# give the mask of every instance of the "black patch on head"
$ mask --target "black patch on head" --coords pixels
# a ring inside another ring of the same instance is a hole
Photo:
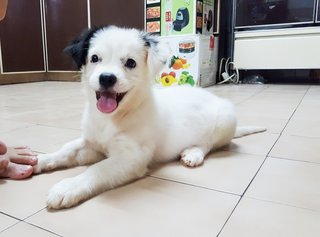
[[[76,64],[77,68],[79,69],[84,65],[86,64],[86,59],[88,54],[88,50],[90,45],[90,40],[94,35],[96,32],[106,27],[100,27],[98,28],[88,29],[88,30],[84,32],[78,37],[72,41],[70,45],[67,46],[64,50],[64,52],[70,55],[73,59]]]
[[[159,43],[155,34],[149,33],[144,33],[146,32],[142,33],[142,38],[145,43],[145,46],[149,47],[154,46],[155,46]]]

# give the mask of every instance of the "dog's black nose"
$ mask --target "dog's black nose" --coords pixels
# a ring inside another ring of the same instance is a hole
[[[102,73],[99,77],[99,79],[100,85],[104,87],[104,88],[108,88],[113,86],[116,83],[117,79],[115,75],[110,73]]]

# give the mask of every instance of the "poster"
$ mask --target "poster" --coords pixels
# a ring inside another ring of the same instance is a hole
[[[175,35],[196,34],[196,19],[195,2],[197,1],[191,0],[161,0],[161,35],[164,36],[171,35]]]
[[[170,86],[183,85],[196,86],[199,72],[199,37],[195,35],[191,36],[171,36],[163,37],[163,40],[168,43],[171,50],[171,54],[168,61],[166,65],[159,76],[156,80],[156,82],[159,86],[166,87]]]
[[[160,35],[161,29],[161,7],[160,0],[147,0],[146,3],[146,9],[145,13],[146,21],[146,32],[153,33],[159,33]]]

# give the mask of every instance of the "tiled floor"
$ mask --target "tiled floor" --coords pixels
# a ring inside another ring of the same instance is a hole
[[[5,236],[63,236],[67,237],[80,236],[159,236],[163,237],[190,236],[208,237],[217,236],[225,237],[298,236],[320,236],[320,86],[276,85],[222,85],[206,89],[224,97],[228,98],[236,104],[240,125],[262,125],[268,128],[267,132],[234,140],[230,146],[220,151],[212,153],[201,167],[190,169],[183,166],[178,162],[165,165],[153,171],[145,178],[117,189],[106,192],[72,209],[50,212],[46,208],[46,193],[53,184],[66,177],[71,177],[83,171],[85,167],[39,175],[23,181],[0,179],[0,237]],[[80,120],[83,101],[79,83],[57,82],[44,82],[16,85],[0,86],[0,139],[11,145],[27,144],[37,152],[53,152],[67,141],[78,137],[80,133]]]

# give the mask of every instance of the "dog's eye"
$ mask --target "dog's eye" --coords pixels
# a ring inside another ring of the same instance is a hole
[[[96,55],[92,55],[91,57],[91,61],[89,62],[93,63],[97,63],[99,61],[99,57]]]
[[[136,67],[136,61],[130,58],[128,59],[127,60],[125,64],[126,67],[132,69]]]

